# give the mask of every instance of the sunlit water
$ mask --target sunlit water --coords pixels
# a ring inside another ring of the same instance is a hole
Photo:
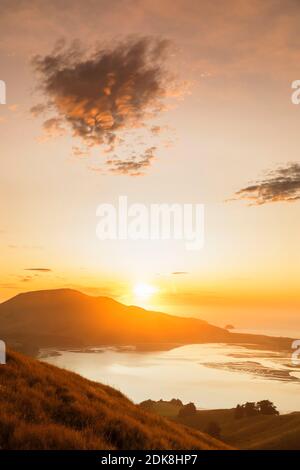
[[[300,410],[300,369],[292,366],[291,355],[286,357],[274,352],[260,351],[237,346],[217,344],[202,344],[179,347],[168,351],[152,352],[140,352],[130,349],[101,348],[90,351],[60,351],[53,354],[53,351],[41,351],[41,357],[47,362],[75,372],[89,379],[113,386],[121,391],[137,403],[150,398],[154,400],[163,399],[179,398],[184,402],[194,402],[198,408],[231,408],[238,403],[268,399],[274,402],[282,412]]]

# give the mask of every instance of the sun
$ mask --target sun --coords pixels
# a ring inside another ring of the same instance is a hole
[[[143,299],[146,299],[150,297],[157,292],[157,289],[153,286],[149,284],[145,283],[137,283],[134,287],[133,291],[136,297]]]

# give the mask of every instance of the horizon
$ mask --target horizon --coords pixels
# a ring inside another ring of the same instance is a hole
[[[96,297],[108,298],[127,306],[133,306],[140,307],[146,310],[165,313],[176,316],[197,318],[222,327],[231,322],[237,330],[259,331],[268,334],[273,334],[280,335],[280,330],[284,334],[288,334],[294,337],[300,336],[300,328],[297,316],[297,310],[293,321],[277,321],[273,322],[274,317],[273,314],[278,312],[278,308],[260,306],[259,311],[263,312],[265,317],[263,321],[258,322],[251,319],[252,307],[247,308],[234,305],[224,305],[222,311],[222,315],[220,315],[219,308],[214,309],[201,305],[176,305],[178,306],[158,305],[151,302],[148,297],[152,297],[152,295],[130,296],[121,296],[113,295],[113,292],[101,288],[93,289],[77,286],[66,287],[68,286],[46,287],[18,291],[13,294],[0,299],[0,304],[8,301],[20,294],[25,294],[35,292],[67,290],[78,292],[91,297]],[[131,291],[134,291],[135,287],[133,285]],[[245,314],[245,317],[241,317],[241,313]],[[283,306],[279,312],[284,311]]]
[[[300,336],[300,329],[264,328],[265,327],[250,328],[243,328],[238,326],[232,325],[230,321],[224,324],[220,323],[220,324],[212,322],[201,317],[201,312],[198,316],[192,315],[165,311],[157,309],[152,309],[134,304],[129,304],[123,303],[113,297],[87,293],[83,291],[76,289],[65,287],[59,287],[61,288],[41,289],[30,291],[23,291],[1,302],[0,305],[10,301],[21,295],[34,294],[49,292],[51,293],[67,291],[84,295],[84,296],[99,299],[106,299],[114,301],[121,305],[128,307],[137,307],[150,313],[152,312],[165,314],[176,317],[185,318],[193,318],[207,322],[212,325],[218,326],[219,328],[228,329],[227,325],[230,325],[230,330],[234,332],[251,334],[249,335],[263,334],[270,336],[297,338]]]

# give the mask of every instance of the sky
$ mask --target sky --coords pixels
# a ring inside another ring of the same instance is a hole
[[[0,260],[0,302],[20,292],[42,289],[69,287],[94,295],[108,295],[122,302],[182,315],[193,315],[221,325],[232,323],[238,328],[299,329],[300,288],[299,219],[300,175],[299,143],[300,107],[292,103],[292,82],[300,78],[300,40],[299,36],[300,6],[298,0],[252,0],[203,1],[186,0],[44,1],[0,0],[0,79],[6,82],[6,105],[0,105]],[[97,207],[102,203],[117,204],[119,195],[127,195],[129,203],[183,203],[205,204],[205,243],[200,251],[188,251],[182,241],[101,241],[96,237]],[[136,285],[153,287],[153,294],[143,296]]]

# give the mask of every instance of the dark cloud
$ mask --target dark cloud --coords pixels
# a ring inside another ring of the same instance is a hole
[[[44,95],[45,102],[32,107],[32,112],[35,116],[47,111],[55,114],[43,124],[48,132],[63,133],[63,127],[71,129],[73,136],[80,138],[88,148],[99,146],[106,152],[115,152],[116,148],[124,143],[124,131],[148,131],[150,135],[157,134],[161,128],[152,121],[166,108],[165,98],[176,95],[180,86],[170,75],[165,67],[168,52],[170,45],[167,40],[148,37],[142,38],[130,38],[122,42],[115,43],[111,48],[100,49],[89,55],[77,45],[66,48],[63,44],[59,44],[53,53],[45,56],[36,56],[33,62],[35,69],[39,72],[41,89]],[[139,174],[139,169],[149,166],[150,157],[148,149],[144,149],[144,154],[136,161],[124,159],[122,151],[115,163],[115,172]],[[114,159],[107,163],[114,167]]]
[[[176,271],[171,273],[173,275],[185,275],[189,273],[185,271]]]
[[[43,272],[52,272],[52,269],[46,268],[27,268],[23,270],[28,271]]]
[[[290,163],[285,167],[281,167],[274,171],[269,172],[264,180],[256,182],[236,192],[234,199],[239,199],[250,200],[255,205],[260,205],[272,202],[293,202],[300,199],[300,163]]]
[[[130,158],[125,160],[121,160],[117,158],[107,160],[107,164],[111,167],[110,172],[118,174],[124,174],[134,176],[140,176],[144,174],[145,169],[149,167],[152,161],[155,158],[154,153],[157,147],[151,147],[146,149],[144,154],[139,156],[134,155]]]

